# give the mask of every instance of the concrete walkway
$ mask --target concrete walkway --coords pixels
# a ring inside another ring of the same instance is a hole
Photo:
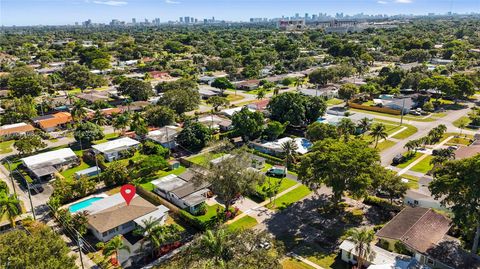
[[[421,161],[431,154],[425,154],[423,155],[414,161],[404,168],[398,172],[398,175],[401,175],[405,173]],[[434,149],[438,149],[454,137],[455,136],[450,136],[437,145],[432,148]]]

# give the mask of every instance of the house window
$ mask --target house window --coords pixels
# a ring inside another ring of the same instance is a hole
[[[108,231],[104,232],[102,234],[103,238],[104,237],[108,235]]]
[[[127,229],[133,226],[134,224],[134,222],[129,222],[122,225],[122,230]]]
[[[116,227],[108,231],[108,233],[109,235],[114,233],[118,232],[118,227]]]
[[[427,259],[426,264],[430,266],[433,266],[434,264],[434,260],[428,257],[425,259]]]

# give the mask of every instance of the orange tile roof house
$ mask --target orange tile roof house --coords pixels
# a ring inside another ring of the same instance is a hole
[[[63,127],[68,123],[72,122],[72,117],[70,113],[66,112],[57,112],[59,113],[44,116],[35,118],[31,120],[38,126],[38,127],[47,132],[51,132]]]
[[[24,123],[15,123],[17,124],[12,124],[0,126],[0,137],[5,138],[9,138],[26,134],[31,133],[36,129],[32,126],[32,125]]]

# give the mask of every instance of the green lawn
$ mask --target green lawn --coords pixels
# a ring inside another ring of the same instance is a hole
[[[451,136],[455,136],[444,145],[470,145],[471,142],[469,141],[474,137],[471,135],[469,135],[457,133],[446,133],[442,136],[441,141],[442,141],[446,139]],[[458,136],[458,137],[454,137],[456,136]]]
[[[341,260],[341,256],[335,252],[331,253],[327,253],[322,249],[318,246],[313,244],[307,244],[309,245],[304,245],[299,248],[295,253],[320,266],[326,269],[345,269],[350,268],[349,265]]]
[[[416,133],[418,130],[415,126],[407,124],[403,124],[401,127],[398,122],[375,119],[374,122],[379,122],[383,123],[387,125],[387,128],[393,125],[398,127],[398,129],[394,129],[393,131],[389,133],[389,135],[394,132],[398,130],[403,127],[407,127],[408,128],[401,132],[396,134],[397,135],[392,136],[392,138],[399,139],[404,139]]]
[[[433,165],[430,164],[430,162],[433,157],[432,155],[429,155],[414,166],[409,170],[422,173],[426,173],[429,171],[433,168]]]
[[[452,123],[454,126],[460,128],[460,126],[462,123],[466,123],[464,124],[466,125],[470,124],[471,121],[469,117],[467,116],[463,116],[452,122]],[[473,130],[473,129],[466,127],[464,128],[466,129]]]
[[[254,90],[248,91],[246,93],[254,95],[257,95],[258,93],[262,88],[261,87]],[[273,93],[273,89],[269,89],[265,91],[265,94],[268,94]]]
[[[391,147],[396,144],[396,142],[389,140],[385,140],[383,141],[379,143],[378,142],[377,148],[380,152]]]
[[[404,168],[406,167],[417,159],[421,157],[423,154],[418,152],[414,155],[416,156],[411,157],[405,162],[398,165],[396,167],[400,168]],[[405,156],[407,156],[406,154]]]
[[[215,205],[207,205],[207,210],[206,214],[199,216],[194,216],[194,217],[203,222],[207,221],[216,216],[217,214],[217,207],[219,210],[223,210],[223,208],[222,206],[218,204],[213,204]]]
[[[246,230],[252,228],[258,224],[257,220],[256,219],[252,217],[247,215],[234,222],[229,225],[228,224],[228,229],[233,230],[244,229]]]
[[[332,99],[328,99],[326,102],[328,106],[338,105],[344,102],[343,100],[335,98],[330,98]]]
[[[418,189],[419,187],[419,178],[411,175],[406,174],[402,174],[401,177],[407,179],[408,179],[409,182],[407,184],[410,189]]]
[[[283,269],[313,269],[313,267],[298,260],[293,258],[286,258],[288,259],[284,259],[281,263]]]
[[[12,146],[14,144],[15,140],[11,140],[7,141],[4,141],[0,143],[0,154],[4,154],[9,153],[13,151]]]
[[[278,209],[280,208],[287,207],[292,204],[300,200],[305,197],[311,193],[311,190],[307,187],[303,185],[300,186],[277,198],[275,201],[275,204],[270,203],[266,205],[267,208],[274,209]]]
[[[233,102],[238,101],[244,99],[244,96],[240,95],[230,94],[228,94],[226,98],[227,98],[228,101]]]
[[[180,166],[180,167],[174,170],[163,170],[157,171],[156,176],[153,178],[152,179],[148,178],[142,179],[142,181],[140,181],[140,186],[141,186],[147,190],[152,191],[154,190],[154,185],[150,182],[153,180],[159,178],[164,177],[171,174],[179,175],[186,171],[186,167],[182,166]]]
[[[94,141],[93,140],[92,144],[96,144],[95,145],[107,142],[111,140],[113,140],[119,137],[119,134],[117,133],[109,133],[111,134],[106,134],[103,139]]]
[[[87,164],[82,161],[81,160],[81,164],[78,166],[74,167],[70,169],[68,169],[60,173],[64,178],[69,179],[73,179],[74,173],[88,168],[91,166]]]
[[[216,153],[212,154],[208,153],[203,153],[205,154],[200,154],[186,158],[193,163],[200,165],[206,165],[208,161],[218,158],[224,155],[226,153]]]
[[[379,112],[366,110],[351,108],[349,110],[354,112],[358,112],[363,113],[375,115],[389,117],[399,119],[402,117],[400,115],[396,115]],[[426,116],[418,116],[408,115],[404,115],[403,119],[406,120],[410,120],[424,122],[431,122],[436,120],[430,117],[426,118],[424,117]]]
[[[272,186],[269,184],[278,184],[279,181],[282,180],[277,193],[280,193],[293,186],[297,184],[297,182],[293,180],[287,178],[279,179],[281,178],[270,177],[266,177],[265,183],[261,185],[256,187],[256,191],[259,193],[263,193],[264,192],[263,189],[268,189],[268,186]],[[257,201],[260,202],[262,201]]]

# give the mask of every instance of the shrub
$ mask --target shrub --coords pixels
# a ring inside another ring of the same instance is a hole
[[[388,200],[384,199],[374,196],[368,196],[364,199],[363,203],[368,205],[377,206],[389,211],[393,211],[398,212],[403,208],[400,206],[398,206],[390,203]]]
[[[218,222],[216,217],[214,217],[208,220],[204,221],[194,216],[188,212],[184,210],[180,210],[178,213],[178,216],[192,226],[202,231],[206,231],[205,230],[214,228],[217,224]]]

